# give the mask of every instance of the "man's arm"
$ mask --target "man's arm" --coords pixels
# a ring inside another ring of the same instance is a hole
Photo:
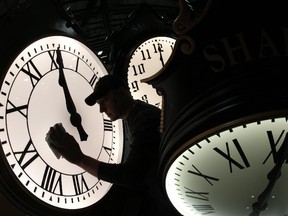
[[[61,124],[57,124],[50,128],[50,129],[46,135],[46,140],[48,144],[62,156],[67,160],[72,163],[79,166],[91,174],[96,177],[98,177],[98,167],[100,162],[97,160],[91,157],[84,154],[83,153],[78,143],[73,136],[66,132],[64,128],[63,128]]]
[[[77,165],[79,166],[92,175],[96,177],[98,177],[98,171],[99,163],[101,163],[97,160],[89,156],[85,155],[84,155],[82,159]]]

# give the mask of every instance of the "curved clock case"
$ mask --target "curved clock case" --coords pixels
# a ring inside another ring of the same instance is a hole
[[[166,68],[160,71],[157,76],[146,81],[162,92],[164,96],[164,131],[161,146],[161,162],[159,170],[162,176],[162,184],[171,202],[182,215],[200,215],[207,214],[215,216],[232,215],[286,215],[288,211],[285,201],[287,192],[283,182],[287,181],[287,156],[282,164],[273,159],[272,155],[280,155],[286,145],[284,140],[287,129],[288,89],[286,84],[287,57],[286,52],[287,30],[287,19],[281,3],[272,5],[259,1],[243,5],[241,1],[209,1],[197,1],[203,3],[200,11],[192,11],[185,1],[179,1],[181,5],[180,13],[173,26],[175,31],[178,35],[172,57]],[[281,164],[282,176],[271,180],[271,175],[267,176],[273,167]],[[260,158],[264,160],[270,153],[269,164],[260,165]],[[262,150],[249,149],[249,143],[253,144]],[[258,165],[250,162],[259,159]],[[253,193],[250,188],[257,188]],[[242,187],[241,195],[238,187]],[[257,128],[262,128],[262,134]],[[245,142],[239,137],[246,138]],[[218,187],[221,183],[224,187]],[[279,143],[276,148],[275,142]],[[270,186],[275,183],[275,187]]]

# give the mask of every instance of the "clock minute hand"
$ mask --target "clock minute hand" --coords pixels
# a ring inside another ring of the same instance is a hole
[[[163,50],[162,49],[161,50],[162,46],[159,42],[158,44],[158,51],[160,55],[160,60],[162,64],[163,67],[164,65],[164,60],[162,54]]]
[[[67,85],[67,84],[63,70],[63,61],[59,47],[58,47],[56,53],[57,51],[57,58],[56,60],[59,66],[59,81],[58,79],[59,84],[63,89],[66,101],[66,105],[67,109],[70,114],[70,121],[72,125],[76,127],[80,136],[81,141],[86,141],[88,136],[83,127],[81,123],[82,120],[80,115],[81,114],[77,113],[75,105],[73,101]]]
[[[269,174],[273,172],[273,174],[269,180],[269,182],[264,191],[258,196],[258,200],[252,206],[253,212],[248,216],[259,216],[261,212],[265,210],[266,209],[268,205],[268,201],[271,195],[273,189],[275,185],[277,180],[280,176],[280,171],[279,166],[275,166],[271,172]]]
[[[259,216],[261,211],[265,210],[268,205],[268,201],[270,197],[277,180],[280,178],[281,174],[281,169],[283,164],[288,158],[288,134],[287,132],[284,140],[283,143],[278,151],[277,151],[275,160],[275,165],[272,170],[268,173],[267,177],[269,181],[268,185],[267,186],[263,192],[259,195],[257,202],[252,205],[253,211],[250,215],[251,216]]]

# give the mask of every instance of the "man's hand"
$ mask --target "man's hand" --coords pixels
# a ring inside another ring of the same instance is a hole
[[[80,164],[84,156],[79,145],[72,135],[66,132],[64,128],[60,122],[52,127],[51,127],[47,134],[45,139],[47,143],[51,146],[51,148],[55,150],[66,159],[70,162],[74,164]]]

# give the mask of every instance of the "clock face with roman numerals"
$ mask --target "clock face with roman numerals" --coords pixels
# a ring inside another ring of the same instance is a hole
[[[109,163],[117,163],[121,162],[123,146],[123,130],[122,121],[112,121],[104,114],[100,113],[98,105],[92,106],[86,105],[84,100],[92,91],[99,78],[108,73],[97,56],[82,43],[72,38],[61,36],[50,36],[38,40],[29,45],[17,56],[4,76],[1,86],[0,103],[0,134],[2,157],[15,181],[21,183],[27,193],[37,200],[56,208],[73,210],[86,208],[96,203],[109,191],[111,184],[98,179],[77,166],[68,162],[63,158],[58,159],[45,141],[45,137],[50,127],[57,123],[62,123],[67,132],[75,137],[84,153],[101,161]],[[57,55],[56,51],[58,46],[63,60],[63,71],[70,95],[77,111],[81,115],[82,126],[88,136],[87,141],[81,141],[77,129],[70,121],[70,114],[67,109],[64,90],[59,84],[59,66],[56,60]]]
[[[277,215],[282,216],[287,215],[288,211],[287,198],[288,191],[287,182],[288,178],[287,147],[286,150],[286,157],[284,157],[280,177],[276,174],[269,181],[267,176],[273,169],[276,170],[276,164],[277,158],[285,145],[284,141],[288,131],[287,112],[282,114],[274,113],[265,114],[254,117],[239,120],[216,128],[206,132],[194,138],[184,145],[183,149],[175,154],[166,174],[165,187],[169,198],[177,210],[183,215],[239,216],[246,215],[257,215],[266,216]],[[256,206],[261,206],[261,211],[257,211]],[[264,201],[258,200],[260,193]]]

